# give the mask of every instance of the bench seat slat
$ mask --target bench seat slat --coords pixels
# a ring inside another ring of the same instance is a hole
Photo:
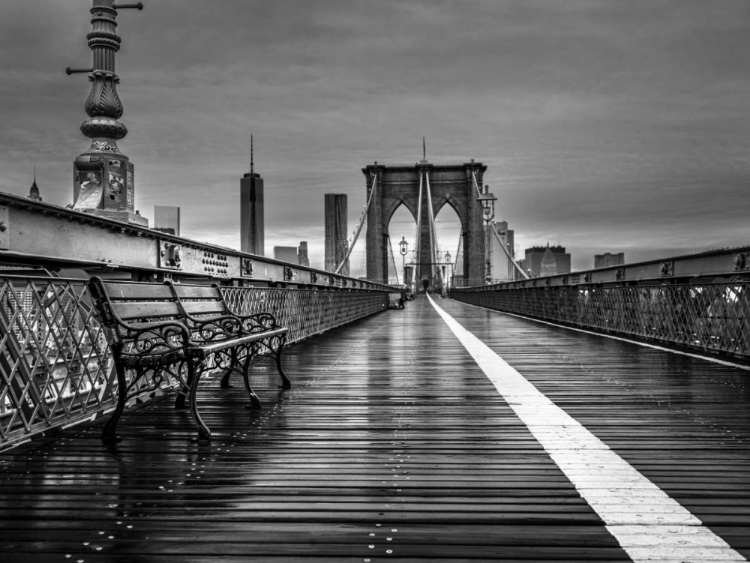
[[[228,314],[229,312],[221,301],[201,301],[189,302],[182,301],[182,305],[187,313],[192,315],[216,313],[221,314]]]
[[[127,283],[113,283],[107,282],[106,286],[110,299],[114,301],[125,299],[137,301],[164,300],[173,300],[174,297],[169,286],[164,285]]]
[[[175,294],[181,299],[200,299],[217,300],[217,289],[211,286],[182,285],[176,284],[172,286]]]
[[[159,319],[169,317],[181,317],[182,315],[177,302],[170,302],[156,301],[154,302],[116,302],[112,303],[112,312],[123,321],[145,318],[154,319]]]
[[[199,346],[200,350],[207,355],[219,351],[239,345],[242,345],[286,334],[289,329],[285,327],[238,337],[233,337],[229,339],[219,341],[204,345]]]

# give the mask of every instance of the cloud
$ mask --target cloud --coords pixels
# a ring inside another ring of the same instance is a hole
[[[266,246],[309,240],[313,265],[322,266],[323,193],[348,193],[352,230],[366,195],[361,168],[369,162],[408,163],[421,159],[421,136],[426,135],[431,162],[464,162],[473,157],[489,166],[486,179],[498,197],[499,218],[508,220],[519,244],[559,243],[573,252],[574,266],[589,267],[593,250],[606,251],[629,245],[629,256],[745,243],[748,235],[743,211],[749,179],[750,127],[746,93],[750,84],[745,60],[750,47],[749,5],[745,1],[637,0],[628,2],[528,0],[454,2],[430,0],[369,2],[224,0],[220,4],[183,0],[161,0],[117,17],[123,42],[117,64],[129,135],[119,145],[136,165],[136,205],[149,217],[154,204],[180,204],[185,235],[227,246],[239,246],[239,177],[248,169],[250,132],[256,138],[256,169],[266,179]],[[71,161],[88,146],[79,130],[88,83],[83,76],[65,77],[64,67],[88,65],[89,0],[30,0],[0,5],[0,162],[4,171],[0,190],[26,194],[35,162],[44,200],[66,205],[72,196]]]

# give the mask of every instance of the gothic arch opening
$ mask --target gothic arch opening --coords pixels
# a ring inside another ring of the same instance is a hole
[[[388,273],[389,283],[396,283],[405,284],[405,269],[408,278],[410,271],[409,264],[414,262],[414,255],[416,248],[416,219],[408,207],[401,202],[389,219],[387,230],[395,264],[389,264],[389,271]],[[400,252],[400,244],[403,239],[407,242],[407,252],[404,256]]]
[[[456,271],[456,264],[457,260],[463,262],[461,254],[464,250],[459,248],[462,230],[462,224],[459,215],[450,202],[447,200],[437,212],[435,219],[438,250],[437,260],[446,284],[450,287],[452,279]]]

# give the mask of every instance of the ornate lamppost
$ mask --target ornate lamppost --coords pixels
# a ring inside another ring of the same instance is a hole
[[[403,284],[408,286],[409,285],[406,279],[405,256],[408,251],[408,242],[406,241],[404,236],[402,236],[402,241],[399,242],[400,252],[402,256],[402,264],[403,280]]]
[[[490,223],[495,215],[495,202],[497,198],[489,191],[489,186],[485,185],[482,193],[477,199],[483,207],[483,219],[486,225],[485,229],[485,233],[489,233]],[[487,235],[484,235],[487,241],[485,245],[486,273],[486,282],[490,283],[492,278],[490,256],[490,244],[491,240],[487,240]]]
[[[134,167],[127,157],[120,152],[116,142],[125,137],[128,131],[125,125],[118,121],[123,113],[123,107],[116,90],[119,78],[115,71],[115,54],[120,49],[121,39],[116,33],[118,9],[143,9],[143,3],[119,4],[112,0],[93,0],[92,15],[92,31],[86,36],[93,55],[93,66],[86,69],[65,69],[68,75],[75,73],[88,73],[91,89],[85,103],[85,110],[89,117],[80,127],[83,134],[92,141],[88,151],[77,157],[74,162],[74,209],[125,222],[146,226],[149,221],[136,213],[134,207]]]

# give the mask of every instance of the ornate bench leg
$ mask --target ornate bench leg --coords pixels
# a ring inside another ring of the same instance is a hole
[[[238,370],[237,366],[239,362],[238,353],[236,348],[232,348],[230,351],[230,356],[231,360],[229,368],[225,372],[220,382],[220,388],[231,388],[230,380],[231,374]]]
[[[255,393],[250,384],[250,369],[254,356],[257,351],[257,345],[253,344],[248,347],[242,366],[242,370],[243,380],[247,391],[250,397],[251,403],[250,408],[261,408],[261,402],[259,398]]]
[[[189,404],[191,415],[199,433],[199,439],[204,440],[211,440],[211,431],[203,421],[197,409],[196,398],[199,385],[199,380],[202,373],[202,361],[187,361],[188,370],[189,392]]]
[[[189,394],[189,391],[192,386],[192,381],[193,375],[188,367],[187,369],[188,373],[184,384],[181,384],[175,399],[175,408],[180,410],[186,408],[186,400]],[[179,373],[188,362],[187,361],[177,366],[177,372]]]
[[[102,441],[106,443],[112,443],[122,441],[116,435],[116,430],[117,424],[126,404],[128,389],[125,374],[125,369],[116,362],[115,366],[118,385],[117,405],[109,420],[105,425],[102,432]]]
[[[282,380],[282,385],[279,386],[284,389],[289,389],[292,387],[291,382],[283,370],[281,363],[281,358],[284,345],[287,337],[283,336],[281,337],[277,337],[272,340],[278,340],[278,345],[274,350],[273,345],[273,341],[270,344],[269,348],[271,349],[276,360],[277,369]]]

